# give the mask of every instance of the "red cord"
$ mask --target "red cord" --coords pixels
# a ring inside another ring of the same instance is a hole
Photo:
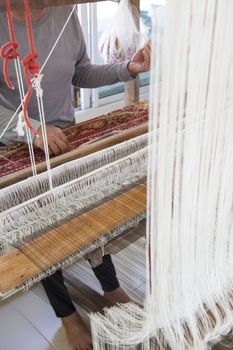
[[[6,83],[7,84],[9,88],[14,89],[14,87],[9,77],[9,69],[8,71],[9,65],[9,61],[14,59],[18,59],[16,58],[20,56],[17,50],[18,49],[18,45],[15,39],[15,37],[13,23],[11,12],[10,4],[10,0],[6,0],[7,17],[10,36],[10,41],[3,45],[0,52],[4,60],[4,75]]]
[[[37,61],[36,60],[39,54],[35,53],[34,54],[30,54],[26,56],[23,60],[24,72],[25,77],[28,87],[28,91],[25,97],[25,99],[23,107],[23,115],[26,123],[28,127],[35,136],[37,132],[32,126],[29,119],[27,109],[28,111],[28,106],[33,92],[33,88],[31,80],[31,75],[34,76],[38,74],[39,72],[39,65]]]
[[[11,40],[14,41],[15,41],[15,37],[13,23],[11,12],[10,4],[10,0],[5,0],[6,2],[7,15],[8,19],[8,23],[10,35]]]
[[[31,125],[29,120],[27,111],[30,100],[32,95],[33,89],[31,79],[31,77],[37,77],[39,73],[40,69],[40,66],[38,60],[37,62],[38,54],[36,50],[35,51],[35,46],[32,28],[32,24],[31,20],[30,9],[29,5],[28,0],[24,0],[25,15],[28,37],[30,49],[30,53],[23,59],[24,73],[26,81],[28,85],[28,91],[26,95],[24,104],[23,109],[23,113],[25,121],[28,127],[35,136],[37,133]]]

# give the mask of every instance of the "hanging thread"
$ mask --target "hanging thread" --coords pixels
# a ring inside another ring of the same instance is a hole
[[[68,24],[76,8],[74,5],[66,21],[53,46],[49,53],[40,70],[40,74],[41,74],[47,64],[57,45]],[[23,105],[23,101],[21,101],[21,103],[17,108],[15,112],[0,135],[0,139],[2,139],[2,138],[8,129],[10,125],[14,119],[17,115]]]
[[[25,16],[26,23],[29,43],[30,49],[30,53],[23,59],[24,73],[25,77],[28,87],[28,91],[26,95],[24,104],[23,109],[24,118],[26,123],[28,127],[35,136],[38,132],[33,128],[29,120],[27,111],[30,100],[32,96],[33,90],[33,88],[31,80],[31,76],[35,78],[38,76],[40,66],[38,60],[37,62],[38,55],[37,51],[35,49],[34,37],[33,36],[31,19],[30,12],[30,8],[28,2],[28,0],[24,0]]]
[[[19,91],[20,92],[21,104],[23,107],[24,103],[24,95],[25,97],[21,68],[19,59],[18,44],[15,37],[13,22],[11,11],[10,0],[6,0],[6,4],[8,24],[9,29],[10,41],[3,45],[1,49],[1,54],[4,60],[4,75],[6,83],[11,90],[15,89],[9,77],[9,73],[8,69],[10,60],[14,61]],[[29,150],[30,156],[33,175],[37,175],[35,160],[32,138],[28,128],[26,128],[26,133]],[[17,126],[15,130],[19,136],[24,136],[24,128],[25,124],[22,119],[22,113],[20,112],[18,117],[18,121]],[[11,121],[6,125],[8,126]]]
[[[46,161],[48,175],[49,179],[50,187],[52,190],[53,186],[51,173],[51,169],[49,153],[49,149],[46,130],[45,117],[43,102],[43,91],[41,85],[42,76],[40,73],[40,65],[37,59],[38,58],[38,54],[35,48],[35,44],[34,39],[32,28],[32,24],[29,5],[28,0],[24,0],[25,15],[28,37],[29,42],[30,52],[23,60],[24,72],[25,78],[28,85],[28,91],[26,95],[25,100],[23,107],[23,112],[25,121],[28,127],[35,136],[36,137],[38,136],[37,132],[32,126],[29,120],[28,115],[28,106],[33,92],[33,88],[35,88],[37,99],[39,113],[41,126],[42,136]]]

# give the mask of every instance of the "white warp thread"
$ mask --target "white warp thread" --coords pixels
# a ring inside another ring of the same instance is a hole
[[[135,5],[134,7],[129,0],[121,0],[118,7],[117,11],[111,19],[107,28],[101,36],[99,43],[99,49],[105,61],[108,63],[122,62],[122,61],[131,59],[134,54],[139,48],[143,47],[147,40],[147,34],[142,34],[143,24],[141,24],[141,32],[138,28],[139,17],[139,13]]]
[[[152,148],[150,154],[148,184],[148,257],[149,283],[145,309],[140,312],[136,311],[134,306],[127,305],[128,311],[122,314],[122,308],[114,308],[107,311],[105,317],[93,315],[91,320],[94,350],[104,350],[106,342],[109,349],[128,349],[144,342],[143,349],[158,349],[168,348],[172,350],[205,350],[233,327],[233,307],[232,303],[233,265],[232,206],[233,192],[233,140],[232,136],[233,124],[233,2],[229,0],[167,0],[165,23],[164,27],[158,26],[153,41],[151,104],[151,134]]]
[[[74,180],[103,166],[110,163],[125,157],[147,146],[148,135],[143,135],[107,148],[81,158],[63,164],[51,170],[51,176],[52,174],[54,188],[62,185]],[[3,189],[0,192],[0,213],[5,211],[49,191],[48,177],[46,173],[41,173],[36,177],[32,177]]]
[[[77,215],[83,210],[91,206],[99,204],[105,198],[125,189],[133,184],[145,178],[147,170],[148,152],[147,147],[132,154],[102,167],[58,187],[49,192],[44,193],[21,204],[7,210],[0,214],[0,241],[6,245],[20,241],[26,238],[32,238],[39,233],[52,228],[67,219]]]
[[[106,245],[110,241],[117,237],[126,231],[134,228],[138,226],[140,222],[146,218],[146,210],[133,218],[115,228],[104,236],[92,242],[88,245],[82,248],[82,250],[75,251],[71,256],[65,258],[61,261],[54,265],[50,267],[43,265],[44,270],[40,273],[36,275],[21,285],[17,286],[16,288],[5,293],[0,292],[0,301],[8,298],[13,295],[17,292],[21,290],[26,291],[37,283],[46,278],[54,274],[57,270],[64,269],[73,265],[78,261],[94,251],[98,248]],[[42,269],[42,262],[40,262],[40,266]],[[38,259],[37,263],[40,261]]]

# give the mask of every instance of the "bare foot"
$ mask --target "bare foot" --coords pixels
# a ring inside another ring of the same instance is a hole
[[[111,305],[109,306],[113,306],[117,304],[118,303],[125,303],[132,302],[132,300],[130,298],[122,288],[117,288],[117,289],[111,292],[106,292],[104,293],[104,297],[108,302]]]
[[[65,329],[68,340],[72,350],[91,350],[93,349],[92,344],[92,340],[91,335],[85,325],[81,317],[78,313],[79,312],[74,312],[73,314],[67,317],[62,318],[62,323]]]
[[[117,304],[122,304],[132,302],[139,306],[141,308],[143,308],[143,304],[142,304],[131,299],[127,294],[122,288],[119,288],[111,292],[106,292],[104,293],[104,297],[107,301],[109,304],[109,306],[113,306]]]

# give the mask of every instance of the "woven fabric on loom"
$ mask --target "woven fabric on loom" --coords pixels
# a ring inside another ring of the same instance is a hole
[[[75,125],[64,130],[64,132],[67,137],[71,150],[74,150],[78,148],[82,145],[95,139],[122,130],[126,130],[142,124],[148,121],[148,102],[140,102],[138,103],[112,112],[94,119],[93,120]],[[9,147],[4,147],[0,149],[0,178],[31,166],[30,158],[27,146],[21,144],[17,144]],[[35,155],[36,162],[37,164],[45,160],[44,153],[40,150],[36,150]]]

